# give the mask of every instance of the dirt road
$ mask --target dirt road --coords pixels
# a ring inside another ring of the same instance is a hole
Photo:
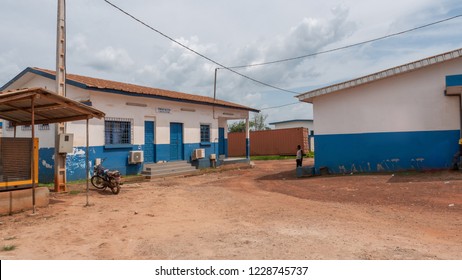
[[[85,194],[51,194],[50,207],[38,209],[38,214],[33,215],[29,212],[0,217],[2,248],[9,247],[12,251],[0,251],[0,259],[236,259],[462,259],[462,173],[447,172],[371,175],[355,175],[296,178],[294,169],[295,161],[259,161],[251,168],[214,172],[192,177],[170,178],[149,182],[126,184],[118,196],[94,190],[90,191],[90,207],[85,207]]]

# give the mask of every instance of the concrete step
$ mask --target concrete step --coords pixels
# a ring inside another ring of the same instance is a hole
[[[162,177],[177,176],[182,175],[193,174],[197,172],[196,168],[185,161],[177,161],[173,162],[167,162],[163,163],[149,164],[145,165],[144,170],[140,173],[148,179],[158,178]]]

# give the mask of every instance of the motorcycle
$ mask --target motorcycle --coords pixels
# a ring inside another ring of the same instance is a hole
[[[117,194],[120,192],[121,178],[120,172],[116,170],[112,171],[103,167],[101,163],[94,166],[94,174],[91,178],[91,182],[94,187],[101,190],[105,190],[106,188],[110,188],[113,194]]]

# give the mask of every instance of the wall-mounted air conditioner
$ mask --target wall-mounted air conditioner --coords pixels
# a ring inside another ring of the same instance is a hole
[[[192,160],[195,160],[200,159],[205,157],[205,149],[195,149],[192,154]]]
[[[144,156],[143,151],[130,151],[129,154],[129,164],[134,164],[143,163],[144,161]]]

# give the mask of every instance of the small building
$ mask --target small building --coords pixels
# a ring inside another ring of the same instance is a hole
[[[196,150],[201,150],[201,156],[207,158],[212,154],[222,158],[227,156],[227,120],[249,120],[249,112],[259,112],[255,109],[229,102],[208,97],[112,81],[78,75],[68,74],[66,78],[66,97],[97,108],[105,113],[106,117],[102,120],[92,119],[89,126],[90,140],[90,161],[94,163],[96,159],[108,159],[104,162],[105,168],[118,169],[124,175],[138,174],[143,170],[143,164],[172,161],[192,161],[192,157]],[[85,179],[85,169],[81,168],[85,161],[85,120],[66,123],[66,132],[74,135],[73,152],[68,154],[66,160],[67,180]],[[54,151],[55,125],[42,124],[37,126],[36,135],[39,139],[39,182],[50,182],[54,181]],[[17,89],[39,87],[47,89],[55,89],[55,71],[28,67],[1,88],[1,92]],[[30,137],[30,127],[22,126],[16,130],[17,136]],[[13,128],[6,122],[3,129],[3,137],[13,137]]]
[[[458,140],[461,136],[462,48],[453,51],[426,58],[348,81],[307,92],[296,97],[301,101],[313,104],[316,136],[315,148],[316,152],[315,165],[317,169],[325,167],[331,172],[336,173],[390,171],[403,170],[442,169],[451,167],[453,158],[458,149]]]
[[[270,125],[274,125],[276,130],[277,129],[296,128],[301,127],[308,128],[310,132],[310,134],[313,134],[314,128],[313,120],[311,119],[292,119],[294,120],[289,120],[274,122],[268,124]]]

